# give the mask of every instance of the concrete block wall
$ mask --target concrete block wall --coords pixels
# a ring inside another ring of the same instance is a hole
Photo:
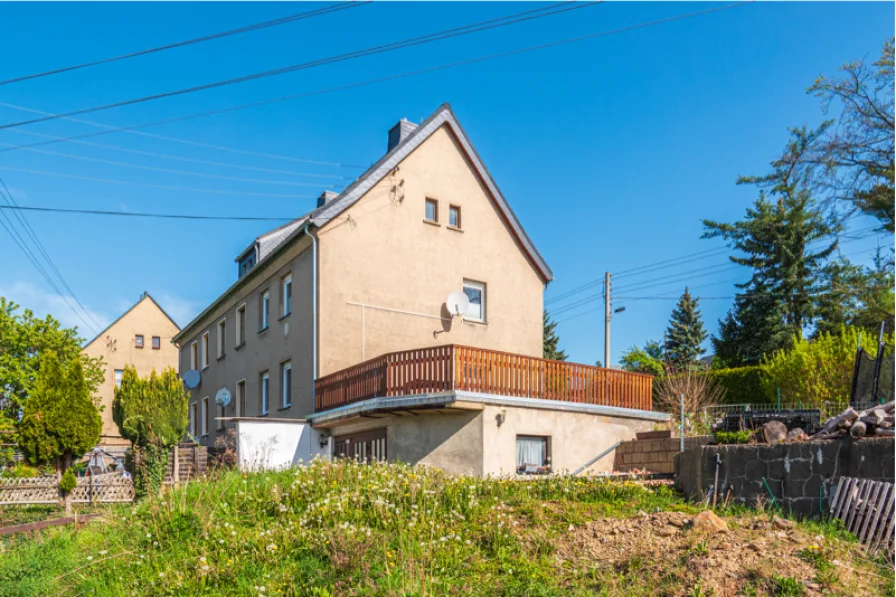
[[[650,439],[639,439],[623,442],[615,449],[614,472],[629,472],[633,470],[647,471],[655,473],[674,473],[674,456],[680,452],[680,438],[654,438]],[[695,437],[685,438],[685,448],[697,447],[710,442],[710,436],[699,436]]]
[[[800,516],[816,516],[828,510],[838,481],[842,476],[894,482],[896,463],[893,438],[867,438],[854,441],[849,439],[772,445],[731,445],[709,446],[686,450],[676,458],[676,484],[681,491],[694,498],[700,499],[706,495],[715,478],[715,457],[719,455],[719,498],[723,499],[730,487],[732,501],[753,506],[759,498],[772,505],[770,492],[785,512]]]

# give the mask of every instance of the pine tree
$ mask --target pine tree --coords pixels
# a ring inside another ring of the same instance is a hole
[[[559,349],[559,337],[556,332],[557,322],[551,320],[548,313],[545,309],[543,312],[543,358],[551,360],[565,361],[568,358],[566,352]]]
[[[692,297],[686,287],[673,312],[664,337],[664,350],[666,359],[678,368],[685,368],[697,360],[705,351],[701,346],[708,336],[703,324],[699,308],[699,299]]]
[[[18,446],[29,461],[33,465],[53,464],[58,479],[61,483],[65,471],[71,467],[73,460],[82,456],[99,441],[103,422],[91,396],[80,359],[76,358],[69,361],[64,370],[54,350],[41,353],[40,365],[31,394],[25,401],[18,433]],[[71,510],[71,496],[60,488],[60,499],[64,504],[68,514]]]
[[[734,309],[720,325],[720,336],[713,342],[718,354],[731,366],[757,363],[763,355],[786,347],[793,337],[800,337],[806,327],[818,319],[817,302],[813,297],[821,288],[823,269],[829,257],[837,248],[838,240],[828,240],[842,229],[833,218],[825,218],[807,188],[807,183],[793,166],[815,141],[815,134],[801,129],[793,131],[783,157],[772,162],[772,172],[764,177],[742,177],[737,184],[752,184],[761,187],[759,197],[747,211],[744,219],[733,223],[721,223],[704,219],[704,238],[720,237],[745,256],[730,256],[731,262],[752,268],[751,280],[736,286],[742,290],[737,294]],[[808,249],[811,243],[824,243],[818,250]],[[767,190],[775,200],[767,198]]]

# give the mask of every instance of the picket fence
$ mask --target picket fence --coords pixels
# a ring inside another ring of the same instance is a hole
[[[109,503],[132,502],[134,498],[134,488],[132,480],[123,476],[119,473],[109,473],[89,477],[79,477],[77,486],[72,493],[72,500],[76,503]],[[55,476],[40,476],[30,478],[0,479],[0,505],[21,505],[54,504],[58,502],[58,484]]]
[[[846,529],[855,535],[871,554],[883,550],[892,555],[894,548],[894,502],[896,498],[894,484],[885,482],[847,477],[841,477],[830,510],[832,516],[842,521]]]

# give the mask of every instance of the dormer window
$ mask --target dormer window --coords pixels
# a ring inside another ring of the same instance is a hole
[[[257,260],[256,256],[256,252],[253,250],[239,261],[238,266],[238,278],[240,278],[247,274],[255,265]]]

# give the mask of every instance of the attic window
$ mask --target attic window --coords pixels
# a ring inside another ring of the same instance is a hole
[[[139,334],[135,336],[135,347],[141,349],[144,347],[144,336]]]
[[[240,278],[247,274],[254,266],[257,260],[255,251],[253,251],[240,260],[238,266],[238,278]]]
[[[449,219],[448,226],[452,228],[461,229],[461,208],[456,205],[449,205]]]
[[[438,204],[437,200],[428,198],[425,201],[425,214],[424,218],[426,222],[438,223]]]

